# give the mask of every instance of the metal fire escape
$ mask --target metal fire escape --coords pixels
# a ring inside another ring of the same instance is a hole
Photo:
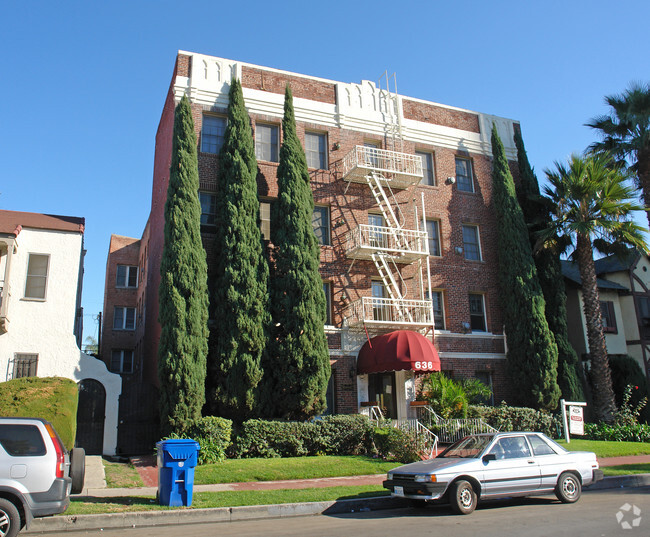
[[[430,290],[428,266],[424,271],[423,264],[429,254],[427,233],[423,224],[424,218],[423,207],[418,220],[418,209],[414,207],[414,220],[411,228],[407,227],[406,219],[394,194],[394,190],[402,190],[420,182],[423,176],[422,162],[419,156],[402,152],[402,132],[399,99],[396,90],[392,92],[388,89],[390,78],[385,72],[387,90],[379,89],[380,109],[385,119],[385,129],[387,144],[393,149],[382,149],[366,146],[357,146],[343,158],[343,179],[349,182],[366,183],[383,218],[383,226],[361,224],[346,235],[346,255],[353,260],[372,260],[387,296],[365,296],[349,305],[345,317],[347,326],[352,329],[392,330],[401,328],[419,330],[433,328],[433,309],[431,301],[425,299],[425,289]],[[409,290],[402,276],[400,266],[409,265],[419,263],[419,285]],[[418,296],[418,299],[407,299],[407,295]]]

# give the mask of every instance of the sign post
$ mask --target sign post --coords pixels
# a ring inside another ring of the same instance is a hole
[[[563,399],[560,401],[562,412],[563,424],[567,443],[570,443],[570,433],[576,435],[584,435],[584,418],[583,407],[587,407],[585,402],[568,402]],[[569,407],[569,419],[567,419],[567,412],[566,407]]]

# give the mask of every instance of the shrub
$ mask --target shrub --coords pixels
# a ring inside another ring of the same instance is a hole
[[[190,438],[197,441],[200,445],[200,449],[198,455],[198,465],[207,464],[220,462],[226,459],[226,452],[231,443],[232,421],[224,418],[211,416],[207,416],[194,420],[190,420],[164,439],[175,439]]]
[[[503,404],[494,407],[482,406],[474,406],[470,407],[470,416],[482,418],[487,423],[493,427],[501,431],[532,431],[541,432],[551,437],[556,437],[561,427],[560,419],[553,416],[550,412],[524,407],[514,407]]]
[[[625,425],[608,425],[604,423],[593,424],[587,423],[585,426],[585,438],[592,440],[617,441],[646,442],[650,442],[650,425],[645,424]]]
[[[443,373],[437,372],[426,375],[423,379],[418,394],[418,399],[427,401],[434,411],[443,418],[467,418],[469,404],[490,397],[492,392],[490,388],[477,379],[463,379],[457,381],[448,377]]]
[[[244,422],[238,432],[230,455],[237,458],[260,457],[264,458],[285,457],[326,454],[331,455],[353,455],[367,452],[372,434],[372,426],[366,416],[356,415],[334,415],[310,422],[267,421],[254,419]]]
[[[407,432],[400,429],[388,426],[390,427],[379,427],[374,429],[373,434],[374,443],[378,455],[384,459],[394,461],[405,463],[414,462],[421,459],[418,444],[415,438]]]
[[[74,380],[58,377],[24,377],[4,382],[0,391],[0,415],[8,417],[29,417],[42,418],[52,423],[66,448],[70,450],[74,445],[76,433],[76,418],[78,402],[78,387]]]
[[[609,355],[608,357],[612,379],[612,385],[615,393],[617,406],[622,406],[626,387],[630,385],[634,387],[632,391],[630,400],[631,404],[635,406],[639,403],[646,397],[650,396],[650,388],[646,377],[643,370],[637,361],[633,358],[627,355]],[[641,422],[650,423],[650,405],[645,405],[639,416]]]

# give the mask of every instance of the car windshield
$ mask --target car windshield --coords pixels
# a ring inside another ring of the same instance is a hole
[[[441,453],[438,457],[443,458],[478,458],[493,438],[493,435],[477,435],[466,437],[457,442]]]

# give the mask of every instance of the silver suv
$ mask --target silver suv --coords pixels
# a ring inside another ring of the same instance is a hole
[[[51,424],[45,420],[34,418],[0,418],[0,537],[15,537],[24,526],[28,526],[34,517],[41,517],[64,512],[69,505],[71,493],[75,494],[80,493],[83,488],[85,469],[85,454],[83,449],[75,448],[69,453]]]

